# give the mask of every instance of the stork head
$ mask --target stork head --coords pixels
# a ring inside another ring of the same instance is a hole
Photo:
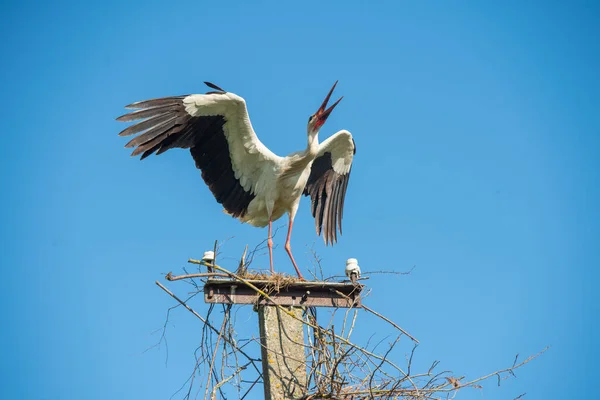
[[[341,97],[333,104],[328,108],[326,108],[332,94],[338,82],[336,81],[320,107],[317,112],[309,117],[308,126],[308,133],[313,134],[317,133],[326,121],[329,116],[338,103],[342,100],[343,96]]]

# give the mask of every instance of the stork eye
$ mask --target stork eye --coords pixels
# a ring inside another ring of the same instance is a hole
[[[313,118],[312,114],[310,117],[309,115],[309,119],[308,122],[310,122]]]

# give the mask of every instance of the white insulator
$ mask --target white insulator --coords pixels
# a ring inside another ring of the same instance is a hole
[[[346,276],[350,278],[353,273],[356,274],[356,278],[359,278],[361,273],[360,267],[359,267],[357,259],[353,258],[349,258],[346,262],[345,272]]]
[[[214,251],[206,251],[203,256],[202,261],[209,262],[213,262],[214,260]]]

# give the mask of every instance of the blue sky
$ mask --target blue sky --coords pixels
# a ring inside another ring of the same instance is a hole
[[[363,270],[414,270],[410,276],[371,278],[368,304],[399,323],[422,341],[415,356],[423,366],[437,359],[458,375],[474,377],[511,365],[515,354],[530,355],[550,344],[551,350],[498,387],[492,379],[482,391],[461,391],[459,399],[507,399],[527,391],[527,399],[591,397],[595,375],[593,360],[597,355],[599,300],[596,288],[599,261],[600,151],[598,5],[591,2],[451,2],[360,1],[283,3],[279,2],[30,2],[4,2],[0,7],[0,74],[3,142],[0,148],[2,302],[4,352],[0,362],[2,398],[45,399],[167,398],[180,387],[193,365],[191,353],[199,341],[200,324],[182,310],[173,315],[169,329],[169,360],[165,366],[166,348],[143,351],[156,342],[171,300],[153,284],[168,271],[180,271],[188,257],[198,257],[217,240],[227,239],[225,265],[265,238],[267,231],[243,225],[224,215],[203,183],[187,151],[173,151],[142,161],[131,158],[117,134],[124,126],[114,121],[126,104],[147,98],[206,91],[202,81],[209,80],[245,98],[261,141],[281,155],[305,147],[305,125],[334,81],[340,79],[336,93],[345,96],[322,130],[322,137],[344,128],[353,132],[358,149],[346,200],[343,236],[337,246],[326,248],[316,234],[306,198],[300,206],[292,243],[301,268],[309,267],[308,248],[314,244],[329,275],[341,274],[346,258],[357,257]],[[394,332],[365,315],[356,340]],[[277,235],[276,270],[294,272],[283,251],[283,235]],[[171,283],[170,288],[185,294],[187,286]],[[245,326],[254,326],[256,316],[248,312]],[[205,312],[206,306],[198,300],[193,307]],[[267,265],[268,258],[260,257],[255,266]]]

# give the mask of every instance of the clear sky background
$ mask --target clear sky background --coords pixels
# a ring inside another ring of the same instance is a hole
[[[422,341],[415,356],[423,368],[438,359],[442,368],[472,378],[511,365],[516,353],[524,357],[550,345],[551,349],[498,388],[494,379],[485,384],[485,391],[464,390],[461,399],[511,399],[526,391],[528,399],[589,398],[597,393],[598,317],[600,166],[600,77],[600,7],[592,1],[528,1],[486,2],[468,1],[210,2],[200,1],[4,2],[0,5],[1,181],[2,348],[0,397],[15,399],[166,399],[182,385],[193,365],[192,353],[200,339],[200,324],[188,312],[176,311],[168,328],[169,362],[165,346],[143,353],[160,338],[154,331],[162,327],[166,309],[175,302],[153,284],[168,271],[180,272],[189,257],[200,257],[216,240],[228,239],[223,264],[233,268],[246,243],[253,247],[266,237],[266,231],[241,224],[223,214],[202,181],[188,152],[179,149],[142,161],[130,157],[118,132],[126,126],[114,120],[128,103],[149,98],[206,91],[205,79],[244,97],[260,139],[278,155],[300,150],[306,145],[305,125],[335,80],[340,80],[336,93],[345,96],[322,130],[322,138],[342,128],[352,131],[358,148],[346,200],[343,236],[337,246],[326,248],[316,234],[306,198],[301,204],[292,244],[303,270],[311,264],[307,249],[314,244],[328,275],[341,275],[346,258],[357,257],[363,271],[416,269],[408,276],[371,278],[368,304],[399,323]],[[357,340],[394,334],[390,327],[362,315]],[[284,235],[276,236],[276,269],[293,273],[283,249]],[[243,326],[255,335],[256,316],[249,312]],[[167,285],[181,294],[190,290],[183,283]],[[268,257],[257,258],[255,267],[267,267]],[[193,304],[201,313],[207,309],[200,299]]]

